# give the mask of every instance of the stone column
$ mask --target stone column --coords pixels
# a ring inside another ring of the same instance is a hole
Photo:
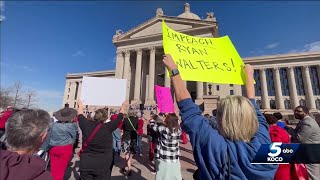
[[[205,83],[201,82],[197,82],[197,90],[196,88],[197,92],[197,99],[195,101],[196,104],[199,105],[203,103],[204,102],[203,99],[204,91],[203,84]]]
[[[164,74],[165,78],[164,76],[165,80],[165,87],[171,87],[171,78],[167,76],[167,72],[168,74],[167,69],[165,66],[164,70]]]
[[[275,67],[273,69],[273,73],[275,77],[275,79],[276,87],[275,85],[276,90],[275,88],[276,98],[276,105],[277,109],[285,109],[283,97],[281,87],[281,83],[280,79],[279,68]]]
[[[289,82],[289,86],[290,96],[292,107],[291,105],[292,109],[293,109],[298,106],[299,106],[299,104],[297,92],[295,78],[294,71],[294,67],[288,67],[289,73],[288,72]]]
[[[317,68],[317,73],[319,82],[320,84],[320,64],[316,66]]]
[[[220,93],[217,93],[217,85],[218,85],[220,84],[212,83],[211,82],[212,88],[211,89],[212,95],[216,95]],[[220,88],[220,87],[219,86],[219,88]]]
[[[149,76],[147,73],[146,78],[146,87],[144,88],[146,88],[144,97],[145,99],[145,101],[147,101],[149,96]]]
[[[266,74],[265,69],[260,69],[260,77],[262,93],[261,100],[262,98],[262,108],[265,109],[270,109],[270,105],[267,87],[266,76]]]
[[[116,68],[115,77],[121,79],[123,78],[123,69],[124,63],[123,52],[121,51],[117,51],[116,54],[117,58],[116,56]]]
[[[310,76],[309,70],[309,66],[303,66],[302,71],[303,69],[302,73],[304,85],[306,101],[307,105],[309,109],[316,109],[315,101],[314,97],[313,92]]]
[[[137,53],[136,64],[135,79],[134,96],[134,102],[133,102],[134,104],[139,103],[141,102],[140,97],[141,78],[141,73],[142,57],[142,51],[141,49],[137,49],[136,51]]]
[[[82,90],[82,81],[83,80],[79,81],[78,93],[77,100],[78,101],[80,99]],[[77,101],[77,103],[78,103],[78,102]]]
[[[127,80],[127,84],[126,87],[127,85],[126,96],[126,101],[129,101],[130,91],[130,84],[129,79],[130,71],[129,73],[130,69],[130,51],[128,50],[126,51],[125,52],[124,68],[123,76],[124,77],[122,78]]]
[[[197,82],[197,99],[202,100],[203,98],[203,96],[204,92],[203,94],[204,89],[203,86],[203,82]]]
[[[148,90],[148,96],[147,103],[145,103],[149,105],[151,104],[155,104],[154,97],[154,84],[155,68],[155,54],[156,50],[155,47],[151,47],[150,50],[150,54],[149,71],[149,78],[148,87],[149,85]]]

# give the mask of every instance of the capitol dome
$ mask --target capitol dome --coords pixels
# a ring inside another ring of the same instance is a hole
[[[195,14],[190,11],[190,6],[187,2],[185,5],[185,12],[179,15],[178,17],[180,18],[193,19],[197,20],[201,20],[199,16]]]

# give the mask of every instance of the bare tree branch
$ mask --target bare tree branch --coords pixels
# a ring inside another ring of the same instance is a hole
[[[29,89],[26,95],[27,97],[27,108],[32,107],[37,100],[36,99],[37,95],[36,91],[32,90]]]
[[[4,108],[3,109],[7,107],[8,106],[13,104],[13,97],[11,95],[12,89],[10,88],[1,88],[0,91],[0,108]]]
[[[17,81],[13,86],[14,93],[15,93],[14,97],[14,101],[13,104],[14,108],[15,108],[20,105],[24,103],[20,102],[22,101],[21,97],[22,89],[22,83],[19,81]]]
[[[5,88],[1,88],[0,91],[0,108],[1,108],[5,109],[7,106],[14,106],[14,108],[30,108],[34,106],[38,101],[37,96],[37,92],[34,90],[29,89],[26,91],[24,91],[23,86],[21,82],[18,81],[14,83],[15,84],[11,87]]]

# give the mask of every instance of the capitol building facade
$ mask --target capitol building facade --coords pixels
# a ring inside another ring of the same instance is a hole
[[[177,16],[165,16],[161,8],[157,8],[156,16],[126,32],[118,30],[114,36],[112,41],[116,48],[116,70],[67,74],[63,103],[75,108],[77,101],[81,94],[82,76],[103,77],[111,77],[123,79],[128,79],[126,99],[132,104],[142,104],[146,106],[155,105],[154,85],[171,87],[170,79],[165,74],[165,68],[162,62],[164,52],[162,44],[162,28],[161,23],[163,19],[169,27],[179,32],[194,36],[203,37],[218,37],[218,25],[215,17],[213,13],[207,13],[207,17],[203,19],[190,11],[190,4],[185,4],[185,12]],[[308,107],[312,113],[320,113],[320,52],[309,52],[307,53],[300,53],[277,55],[243,58],[244,62],[253,65],[254,71],[256,94],[256,102],[264,112],[280,112],[292,119],[293,110],[296,106],[303,105]],[[228,95],[240,95],[244,94],[244,87],[240,85],[185,81],[193,100],[207,113],[211,114],[211,110],[215,108],[218,100]]]

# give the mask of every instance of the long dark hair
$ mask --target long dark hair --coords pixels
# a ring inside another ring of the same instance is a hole
[[[180,127],[179,124],[178,120],[179,120],[176,114],[174,113],[168,113],[170,114],[166,115],[165,122],[166,127],[170,130],[171,133],[177,132]]]
[[[275,118],[277,117],[272,114],[264,114],[265,117],[267,122],[269,125],[274,124],[276,124],[278,120],[279,119]]]

